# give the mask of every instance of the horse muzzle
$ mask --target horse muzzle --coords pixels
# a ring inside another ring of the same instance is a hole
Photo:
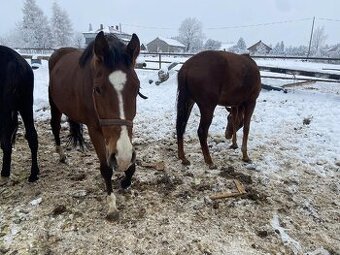
[[[119,157],[119,155],[114,153],[110,155],[107,159],[107,163],[109,167],[117,171],[123,172],[127,170],[136,160],[136,154],[134,150],[133,150],[130,157],[123,157],[125,158]]]

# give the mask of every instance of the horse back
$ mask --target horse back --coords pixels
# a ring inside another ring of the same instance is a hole
[[[199,102],[207,101],[207,97],[213,104],[232,106],[230,105],[238,105],[243,102],[254,100],[258,97],[261,87],[260,75],[259,70],[255,62],[248,55],[240,55],[229,52],[221,51],[205,51],[197,54],[184,63],[179,73],[179,80],[185,81],[186,89],[189,90],[194,101]]]
[[[77,49],[72,47],[65,47],[57,50],[53,53],[49,59],[48,64],[49,68],[49,72],[51,72],[56,63],[64,56],[69,53],[77,51]]]

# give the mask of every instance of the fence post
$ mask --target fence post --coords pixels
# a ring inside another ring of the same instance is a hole
[[[159,69],[161,69],[161,53],[159,53]]]

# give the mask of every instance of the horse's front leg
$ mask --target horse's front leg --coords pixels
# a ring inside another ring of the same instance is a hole
[[[119,212],[117,208],[116,201],[116,197],[114,193],[113,194],[112,181],[113,170],[105,163],[100,163],[100,168],[101,174],[104,179],[106,185],[107,195],[108,210],[107,219],[111,221],[113,221],[118,220],[119,216]]]
[[[133,163],[125,172],[125,176],[121,182],[121,187],[124,189],[128,188],[131,184],[132,176],[134,175],[136,168],[135,163]]]
[[[116,197],[113,192],[112,183],[112,178],[113,172],[112,168],[108,166],[106,158],[105,140],[99,128],[89,127],[88,128],[89,135],[94,146],[98,157],[100,162],[100,168],[101,174],[104,180],[106,185],[108,209],[107,219],[111,221],[116,220],[119,218],[119,212],[117,208],[116,201]]]

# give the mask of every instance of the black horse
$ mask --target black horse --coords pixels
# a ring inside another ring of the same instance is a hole
[[[4,46],[0,46],[0,133],[1,147],[3,151],[3,162],[1,176],[6,177],[10,177],[11,162],[12,146],[15,140],[16,133],[18,126],[18,112],[19,112],[25,125],[26,135],[31,152],[32,159],[31,172],[28,181],[33,182],[38,179],[39,170],[37,162],[38,139],[36,130],[34,126],[33,113],[33,99],[34,77],[32,69],[25,59],[12,49]]]

